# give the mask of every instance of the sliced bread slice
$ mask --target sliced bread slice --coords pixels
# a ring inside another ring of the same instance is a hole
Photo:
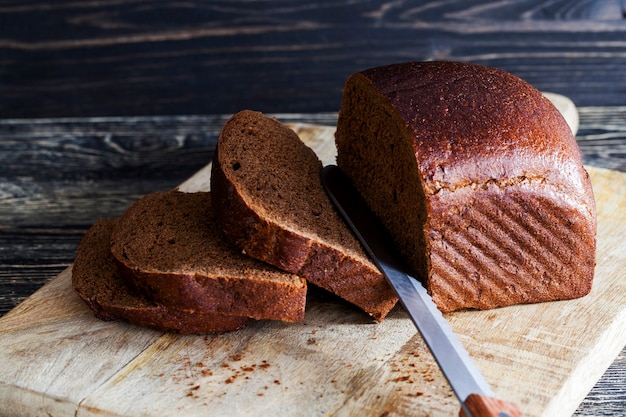
[[[306,283],[304,279],[292,274],[284,272],[242,254],[240,250],[223,238],[217,226],[213,213],[210,192],[185,193],[177,191],[152,193],[135,202],[119,219],[111,235],[111,251],[123,275],[151,299],[162,305],[193,311],[295,322],[303,320],[306,298]]]
[[[303,143],[295,133],[277,120],[269,118],[258,112],[242,111],[233,116],[224,126],[219,137],[212,168],[211,185],[215,215],[226,236],[247,254],[305,278],[311,283],[321,287],[358,306],[379,321],[383,319],[397,302],[397,298],[382,275],[364,252],[359,243],[337,213],[322,186],[320,177],[322,164],[313,151]]]
[[[77,293],[94,312],[95,316],[103,320],[123,319],[137,325],[164,331],[182,333],[221,333],[239,329],[245,326],[249,319],[245,317],[230,316],[218,314],[208,314],[165,307],[154,303],[127,285],[119,272],[110,250],[110,235],[116,221],[115,219],[102,219],[95,223],[87,232],[79,244],[75,261],[72,268],[72,286]]]

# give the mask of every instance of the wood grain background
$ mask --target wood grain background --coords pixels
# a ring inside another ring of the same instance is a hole
[[[357,70],[398,61],[442,59],[471,61],[496,66],[515,73],[545,91],[552,91],[570,96],[578,106],[617,105],[626,104],[626,6],[622,0],[412,1],[320,0],[274,1],[224,0],[215,1],[111,0],[85,1],[67,0],[3,0],[0,4],[0,117],[96,116],[198,114],[227,114],[246,108],[269,112],[326,112],[338,110],[343,82]]]

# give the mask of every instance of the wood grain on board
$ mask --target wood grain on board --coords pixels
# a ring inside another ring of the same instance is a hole
[[[41,414],[89,416],[182,415],[296,415],[449,416],[458,413],[458,403],[404,311],[398,308],[380,324],[373,323],[361,312],[320,291],[312,294],[304,323],[257,322],[243,330],[220,336],[181,336],[160,333],[117,322],[99,322],[70,288],[71,270],[67,269],[0,320],[0,362],[10,365],[0,367],[0,415],[12,416]],[[577,300],[513,307],[481,312],[463,312],[446,315],[452,326],[499,397],[518,403],[526,416],[569,416],[626,343],[625,269],[626,197],[621,191],[626,187],[626,174],[589,167],[598,205],[598,262],[592,294]],[[326,163],[333,161],[332,128],[301,125],[295,127],[302,138],[314,148]],[[181,185],[186,192],[208,188],[208,166]]]

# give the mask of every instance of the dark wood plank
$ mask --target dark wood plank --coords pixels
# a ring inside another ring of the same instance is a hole
[[[579,109],[582,124],[577,137],[578,142],[584,157],[584,162],[592,165],[626,172],[626,106],[612,108],[612,111],[605,112],[606,108],[587,108]]]
[[[349,74],[362,69],[398,61],[438,59],[471,61],[497,66],[519,75],[543,90],[566,94],[580,106],[625,105],[626,27],[623,4],[618,0],[591,0],[582,2],[534,0],[507,2],[493,0],[419,1],[249,1],[237,0],[168,2],[156,0],[106,0],[95,2],[77,2],[73,0],[4,0],[0,5],[0,112],[3,117],[97,116],[231,113],[248,107],[266,112],[305,112],[336,111],[339,107],[342,85]]]
[[[603,377],[600,379],[585,399],[580,405],[574,416],[579,417],[623,416],[626,409],[626,348],[624,348],[620,354],[607,370]]]

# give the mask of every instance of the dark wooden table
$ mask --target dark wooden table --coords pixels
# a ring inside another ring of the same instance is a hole
[[[515,73],[541,89],[569,96],[579,107],[581,125],[577,137],[587,164],[626,171],[626,5],[618,0],[560,1],[419,1],[395,2],[373,1],[172,1],[106,0],[96,2],[4,0],[0,2],[0,315],[5,313],[70,264],[82,234],[98,218],[118,215],[144,193],[172,188],[210,161],[218,132],[228,115],[245,107],[279,115],[282,120],[334,125],[345,78],[354,71],[398,61],[439,59],[471,61],[499,67]],[[623,351],[579,408],[577,416],[626,416],[626,350]]]

